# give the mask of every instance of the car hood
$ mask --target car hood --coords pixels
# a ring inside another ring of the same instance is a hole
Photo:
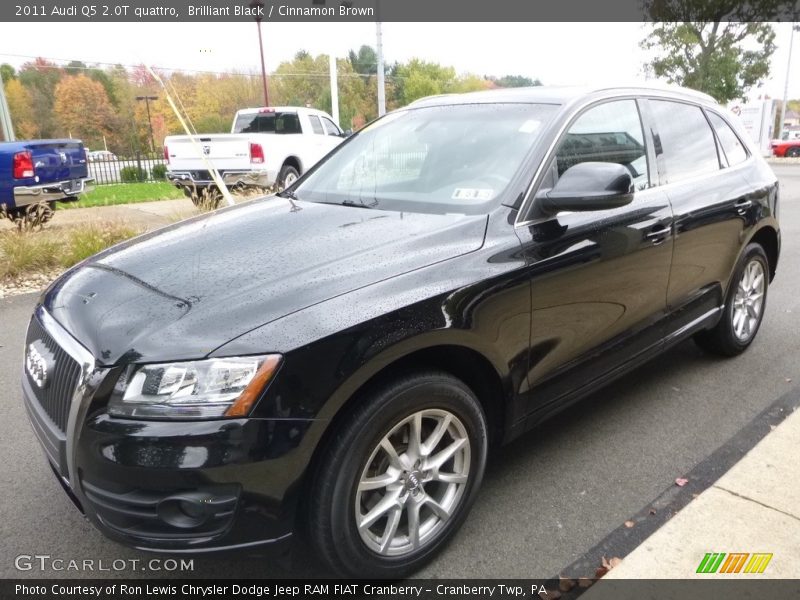
[[[283,316],[376,282],[476,250],[483,245],[487,216],[443,215],[393,212],[268,197],[195,218],[140,237],[100,253],[60,277],[45,294],[43,304],[53,317],[92,352],[101,364],[200,358],[240,335]],[[264,348],[265,352],[285,350],[280,348]]]

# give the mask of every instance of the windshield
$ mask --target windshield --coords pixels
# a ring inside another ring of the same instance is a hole
[[[289,112],[261,112],[253,113],[239,114],[236,119],[233,131],[233,133],[266,133],[289,134],[301,133],[301,127],[297,113]]]
[[[441,106],[405,110],[392,113],[366,127],[305,178],[293,191],[302,200],[417,212],[462,213],[475,214],[487,211],[506,189],[548,120],[556,113],[558,106],[539,104],[501,104],[497,103]]]

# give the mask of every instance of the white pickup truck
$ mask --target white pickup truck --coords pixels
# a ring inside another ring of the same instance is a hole
[[[216,196],[216,186],[209,172],[209,165],[218,170],[225,184],[230,188],[245,187],[268,188],[272,186],[287,187],[343,140],[346,136],[327,113],[315,109],[299,107],[266,107],[239,110],[235,115],[230,134],[197,134],[193,139],[187,135],[166,137],[164,143],[164,156],[168,166],[167,179],[198,203],[203,197]]]

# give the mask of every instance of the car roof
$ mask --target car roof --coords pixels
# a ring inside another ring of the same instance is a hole
[[[268,110],[272,112],[296,112],[298,113],[303,112],[328,116],[325,112],[320,110],[308,107],[290,106],[271,106],[267,107],[253,107],[241,109],[237,111],[237,114],[249,114],[258,113],[261,111]]]
[[[610,97],[621,95],[653,95],[717,105],[713,97],[698,91],[677,86],[654,84],[636,84],[621,86],[599,86],[595,87],[579,86],[539,86],[519,88],[502,88],[457,94],[445,94],[423,98],[408,105],[415,108],[426,106],[479,103],[496,103],[500,102],[517,103],[541,103],[563,105],[587,96]]]

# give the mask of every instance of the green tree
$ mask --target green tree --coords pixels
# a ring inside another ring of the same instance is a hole
[[[357,73],[363,75],[376,75],[377,69],[377,55],[375,50],[370,46],[362,45],[358,51],[350,50],[348,54],[348,60],[352,66],[353,70]]]
[[[13,66],[4,62],[3,64],[0,64],[0,77],[3,83],[7,83],[11,80],[16,78],[16,72]]]
[[[542,82],[538,79],[532,79],[528,77],[520,75],[506,75],[502,77],[494,79],[492,79],[497,87],[507,88],[542,86]]]
[[[645,66],[646,71],[669,82],[706,92],[722,103],[744,97],[747,91],[769,76],[769,59],[775,48],[774,41],[775,33],[771,24],[762,21],[774,20],[786,4],[781,0],[762,0],[757,3],[743,3],[727,0],[645,0],[645,8],[654,22],[650,33],[640,44],[643,49],[658,53]]]
[[[406,105],[422,97],[452,92],[456,79],[455,69],[448,67],[414,58],[405,64],[398,65],[394,71],[393,76],[396,80],[398,88],[397,96],[401,105]]]

